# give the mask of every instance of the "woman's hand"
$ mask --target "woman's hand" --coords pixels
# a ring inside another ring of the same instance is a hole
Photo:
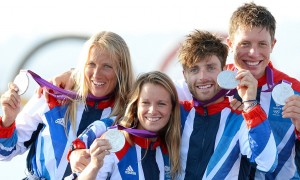
[[[2,110],[4,114],[2,118],[2,126],[4,127],[8,127],[12,124],[13,124],[17,116],[20,111],[21,107],[21,99],[19,94],[17,93],[19,89],[18,88],[14,83],[9,83],[9,89],[1,96],[1,100]]]

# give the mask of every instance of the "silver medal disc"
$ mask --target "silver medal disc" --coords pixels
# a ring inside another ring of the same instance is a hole
[[[217,82],[221,88],[229,90],[233,89],[237,87],[239,83],[239,81],[235,79],[235,78],[237,74],[236,72],[228,70],[224,70],[226,71],[223,71],[219,73],[217,78]]]
[[[19,90],[18,91],[18,95],[21,95],[25,93],[28,88],[29,84],[29,79],[26,72],[24,71],[20,71],[20,72],[15,78],[13,82],[15,84],[16,84]]]
[[[294,93],[293,89],[292,89],[290,84],[283,82],[282,83],[275,86],[272,91],[272,96],[276,104],[282,105],[286,105],[285,104],[286,99],[293,95],[294,95]]]
[[[125,143],[125,138],[123,134],[123,133],[116,129],[109,129],[105,134],[104,138],[108,140],[111,145],[112,149],[111,148],[110,152],[117,152],[119,151],[124,147]]]

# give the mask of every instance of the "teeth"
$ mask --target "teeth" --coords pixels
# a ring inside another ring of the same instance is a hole
[[[155,117],[148,117],[147,120],[154,122],[159,120],[161,118]]]
[[[211,87],[212,85],[211,84],[209,85],[197,86],[199,89],[206,89]]]
[[[259,64],[259,61],[254,61],[256,62],[250,61],[245,61],[246,64],[250,66],[255,66]]]
[[[96,86],[100,86],[104,85],[104,83],[98,82],[93,81],[93,82]]]

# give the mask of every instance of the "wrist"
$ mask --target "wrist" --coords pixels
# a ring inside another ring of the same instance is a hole
[[[0,138],[11,138],[13,135],[15,131],[15,122],[14,122],[9,126],[7,127],[3,126],[2,118],[4,118],[0,116]]]
[[[68,151],[67,158],[67,159],[70,163],[70,157],[72,152],[77,149],[86,149],[86,147],[84,143],[85,142],[82,142],[78,137],[77,139],[73,141],[71,146]]]
[[[5,128],[8,128],[12,126],[13,123],[14,125],[14,119],[12,118],[6,118],[8,117],[4,115],[1,119],[0,123],[2,123],[0,125]]]
[[[255,99],[251,100],[249,100],[243,101],[244,106],[243,110],[244,112],[248,112],[255,107],[258,103],[259,102]]]

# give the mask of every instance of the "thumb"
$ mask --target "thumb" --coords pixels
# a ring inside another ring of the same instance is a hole
[[[74,86],[74,82],[72,78],[71,77],[65,85],[64,89],[67,90],[72,90]]]
[[[85,149],[83,153],[84,157],[89,158],[90,157],[90,153],[89,149]]]

